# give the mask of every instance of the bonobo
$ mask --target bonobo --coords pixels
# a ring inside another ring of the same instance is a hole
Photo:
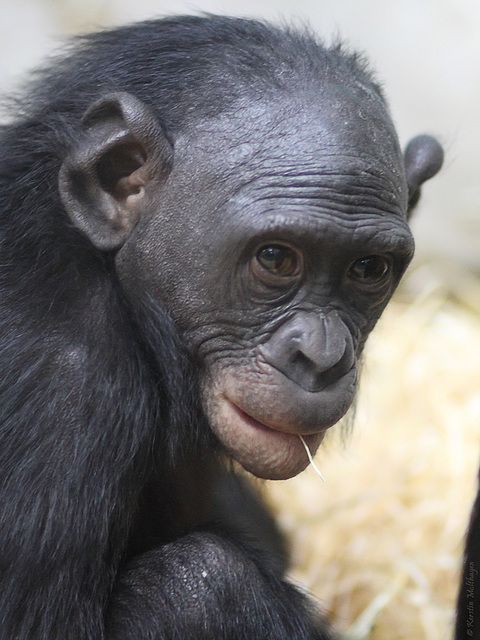
[[[38,74],[0,134],[0,307],[1,313],[0,476],[0,637],[10,640],[193,639],[326,639],[334,636],[306,598],[283,578],[282,542],[253,494],[231,474],[231,458],[256,476],[273,479],[293,477],[309,464],[300,434],[312,453],[352,403],[358,380],[357,363],[367,337],[397,285],[414,251],[407,218],[423,182],[439,171],[442,149],[430,136],[415,138],[403,156],[381,91],[362,60],[339,47],[325,48],[309,33],[278,29],[253,21],[211,16],[171,18],[87,36]]]

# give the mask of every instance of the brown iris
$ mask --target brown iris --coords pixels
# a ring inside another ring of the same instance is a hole
[[[389,271],[391,266],[391,262],[387,257],[378,255],[372,255],[361,258],[353,263],[349,271],[349,277],[357,282],[365,284],[376,284],[380,282],[385,278]]]
[[[279,244],[272,244],[260,248],[256,255],[256,261],[266,271],[273,275],[281,277],[292,277],[299,274],[301,267],[301,260],[299,255],[295,250],[288,246]]]

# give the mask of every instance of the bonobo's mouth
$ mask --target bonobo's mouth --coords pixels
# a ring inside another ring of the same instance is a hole
[[[230,456],[238,462],[248,471],[259,477],[266,479],[286,479],[296,475],[307,467],[309,462],[304,446],[299,437],[302,431],[290,427],[286,430],[274,423],[266,424],[248,413],[224,395],[219,403],[217,419],[212,426]],[[312,454],[317,450],[323,438],[325,430],[317,433],[302,434]]]
[[[318,433],[312,434],[302,434],[300,430],[296,431],[283,428],[273,424],[267,424],[255,418],[237,405],[228,398],[224,398],[230,406],[234,413],[235,412],[240,420],[244,423],[246,427],[255,430],[270,432],[272,431],[287,438],[298,438],[300,434],[308,443],[309,439],[318,439]],[[323,429],[318,432],[322,433]]]

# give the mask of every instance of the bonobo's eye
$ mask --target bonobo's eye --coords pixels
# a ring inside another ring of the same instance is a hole
[[[271,277],[276,279],[281,278],[296,278],[302,273],[303,261],[301,254],[290,246],[281,244],[265,245],[259,248],[255,256],[253,263],[253,268],[256,275],[264,279]]]
[[[348,273],[349,278],[361,284],[368,285],[379,284],[386,278],[390,271],[391,267],[391,259],[385,256],[375,255],[371,255],[356,260],[351,266]]]

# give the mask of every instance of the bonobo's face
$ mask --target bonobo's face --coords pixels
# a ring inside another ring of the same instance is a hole
[[[441,150],[433,139],[412,146],[406,171],[393,127],[381,101],[362,89],[331,88],[320,98],[315,94],[243,104],[229,114],[191,123],[174,139],[173,152],[148,110],[126,93],[108,96],[85,115],[86,141],[66,162],[60,178],[61,194],[73,220],[99,248],[118,249],[116,264],[120,280],[130,298],[145,290],[170,310],[199,369],[204,410],[222,447],[245,468],[260,477],[275,479],[291,477],[307,467],[308,459],[299,435],[303,436],[313,453],[326,433],[349,409],[357,386],[359,357],[367,337],[392,294],[411,257],[414,243],[406,221],[408,195],[439,169]],[[100,204],[92,215],[90,204],[93,196]]]
[[[263,478],[286,478],[301,472],[309,462],[298,434],[303,435],[311,450],[316,450],[327,429],[336,423],[351,405],[358,381],[358,357],[366,338],[392,294],[412,254],[413,241],[405,219],[407,192],[401,157],[392,127],[382,108],[371,114],[357,113],[355,104],[344,107],[341,117],[324,115],[324,105],[262,105],[252,105],[233,116],[195,126],[176,141],[172,173],[156,200],[154,211],[120,251],[118,259],[131,275],[132,259],[153,293],[169,307],[200,370],[203,402],[211,427],[229,454],[248,470]]]

